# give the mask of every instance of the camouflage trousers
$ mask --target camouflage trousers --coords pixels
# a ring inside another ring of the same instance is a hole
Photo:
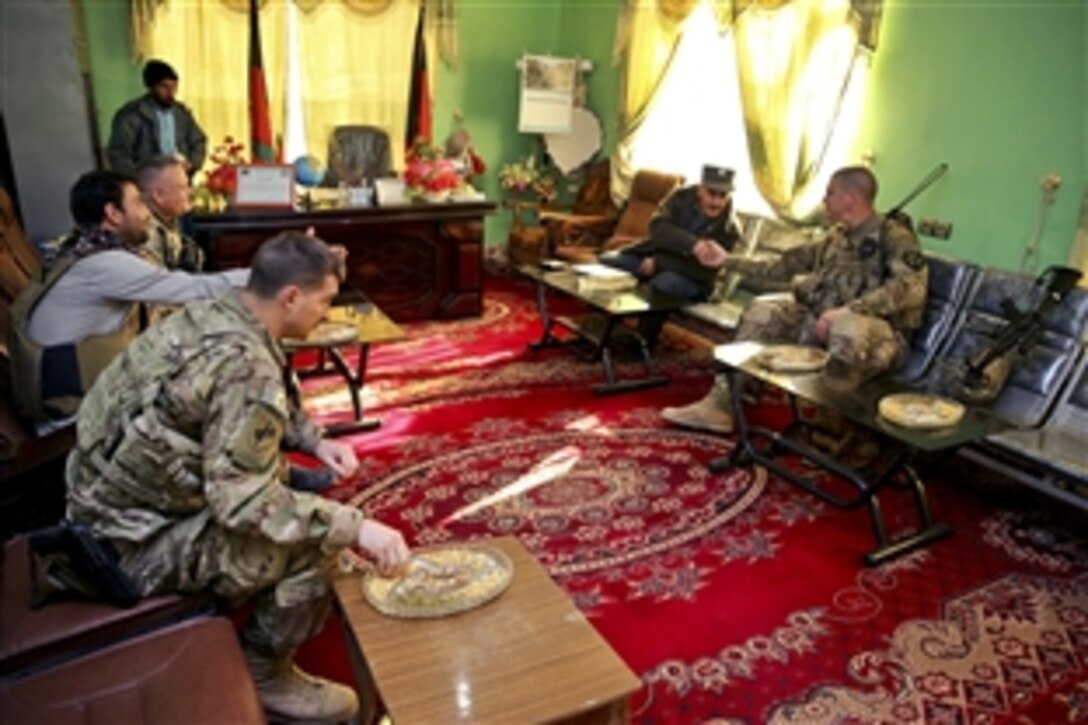
[[[233,603],[250,600],[254,603],[254,613],[240,633],[246,647],[267,656],[283,657],[319,632],[329,614],[332,599],[331,578],[336,557],[323,552],[318,544],[289,546],[277,545],[265,539],[246,536],[223,529],[215,523],[208,511],[203,511],[170,527],[149,542],[134,548],[121,546],[121,566],[144,594],[211,591]]]
[[[831,327],[826,346],[830,355],[827,371],[828,375],[840,378],[851,384],[858,384],[892,368],[904,360],[908,351],[907,341],[882,318],[850,312],[846,312],[835,320]],[[820,344],[815,337],[816,318],[807,307],[791,301],[757,301],[746,309],[740,320],[736,337],[737,341],[755,341],[770,344]]]

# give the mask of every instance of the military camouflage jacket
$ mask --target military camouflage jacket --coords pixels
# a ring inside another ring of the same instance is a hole
[[[204,260],[202,251],[196,242],[184,235],[176,224],[168,224],[152,212],[148,226],[148,238],[141,248],[141,253],[159,266],[172,270],[180,270],[196,273],[203,269]]]
[[[320,440],[321,430],[301,414],[293,421],[283,385],[284,355],[265,329],[233,293],[215,300],[192,302],[139,337],[105,369],[84,400],[79,412],[76,446],[67,462],[68,516],[88,524],[122,548],[150,541],[179,521],[205,516],[210,525],[283,544],[318,543],[330,552],[354,541],[363,518],[359,511],[312,494],[293,491],[284,484],[286,469],[280,443],[312,451]]]
[[[776,259],[745,259],[730,256],[726,269],[745,276],[790,282],[796,300],[810,309],[817,316],[830,309],[846,306],[853,312],[884,318],[899,331],[910,331],[920,327],[925,310],[928,282],[928,267],[912,229],[900,222],[875,216],[849,233],[841,227],[833,227],[825,239],[792,248]]]

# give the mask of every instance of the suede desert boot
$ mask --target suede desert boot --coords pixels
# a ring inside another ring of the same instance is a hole
[[[661,415],[666,421],[681,427],[724,434],[732,433],[734,426],[734,420],[729,412],[730,402],[729,386],[722,382],[716,382],[707,395],[699,401],[687,406],[663,408]]]
[[[260,700],[270,720],[315,723],[333,723],[347,721],[355,716],[359,708],[358,697],[353,689],[306,673],[296,666],[290,656],[272,657],[260,654],[246,648],[245,657],[256,686]]]

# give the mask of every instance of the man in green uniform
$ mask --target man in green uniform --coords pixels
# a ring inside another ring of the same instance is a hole
[[[901,363],[908,352],[910,334],[921,324],[925,310],[929,270],[912,229],[900,219],[883,217],[874,210],[878,182],[866,167],[847,167],[834,172],[823,200],[828,218],[835,224],[825,239],[793,248],[776,259],[744,259],[722,253],[711,263],[748,277],[790,281],[794,300],[785,302],[756,302],[743,313],[735,339],[774,343],[798,343],[824,346],[830,353],[826,374],[852,387]],[[661,416],[678,426],[731,433],[733,427],[724,380],[719,380],[705,398],[688,406],[664,409]]]
[[[76,445],[67,463],[68,511],[70,519],[87,524],[118,549],[121,567],[144,595],[208,590],[233,602],[252,598],[255,610],[240,635],[261,698],[270,717],[297,720],[343,720],[352,717],[359,706],[353,690],[307,675],[291,664],[294,649],[321,629],[331,603],[330,574],[339,550],[354,543],[373,555],[383,571],[402,566],[410,555],[401,534],[352,508],[285,486],[286,464],[280,444],[311,453],[342,476],[352,474],[358,463],[349,446],[323,439],[319,427],[287,403],[283,381],[284,358],[277,341],[285,337],[305,337],[325,315],[338,287],[338,260],[321,240],[289,231],[266,242],[255,257],[246,289],[212,300],[193,302],[142,334],[102,372],[86,396],[79,411]]]

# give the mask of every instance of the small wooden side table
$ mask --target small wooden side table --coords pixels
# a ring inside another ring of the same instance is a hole
[[[327,316],[327,320],[320,325],[305,339],[285,339],[282,345],[287,358],[287,375],[299,377],[329,372],[324,363],[327,355],[332,364],[332,368],[344,378],[350,390],[354,417],[353,422],[327,425],[328,436],[336,436],[372,430],[380,426],[380,420],[364,418],[362,395],[367,369],[370,347],[374,343],[398,340],[404,337],[403,330],[370,301],[333,306]],[[316,350],[320,356],[319,365],[315,368],[299,371],[294,368],[294,353],[303,350]],[[337,336],[327,334],[330,328],[353,324],[357,332],[356,339],[347,341]],[[358,361],[354,370],[348,365],[341,352],[342,347],[358,346]],[[287,387],[296,398],[295,403],[301,405],[300,389],[295,379]]]
[[[561,723],[627,725],[629,696],[641,687],[640,681],[515,537],[502,537],[485,542],[507,553],[515,567],[511,585],[499,598],[477,609],[440,619],[394,619],[378,613],[365,601],[359,574],[344,575],[335,581],[335,588],[364,703],[372,709],[378,693],[394,725],[431,725],[435,723]]]

